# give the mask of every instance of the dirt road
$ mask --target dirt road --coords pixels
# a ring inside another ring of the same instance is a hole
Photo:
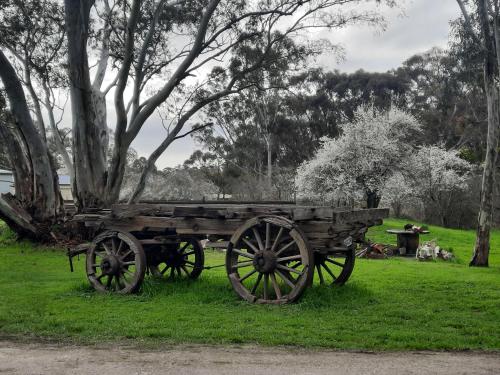
[[[33,375],[48,374],[52,375],[67,374],[77,375],[90,374],[124,375],[135,374],[139,375],[162,374],[191,375],[204,374],[211,375],[240,374],[244,375],[251,374],[293,375],[306,374],[364,374],[400,375],[405,374],[493,374],[500,374],[500,354],[478,353],[421,352],[389,353],[364,353],[258,347],[254,346],[228,347],[196,346],[168,347],[156,350],[142,350],[130,347],[112,345],[105,347],[73,346],[38,343],[29,344],[9,341],[0,341],[0,374],[28,374]]]

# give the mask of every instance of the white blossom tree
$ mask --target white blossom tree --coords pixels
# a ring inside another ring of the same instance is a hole
[[[380,201],[382,189],[389,178],[404,165],[414,148],[409,140],[415,139],[421,130],[421,126],[414,116],[395,107],[383,113],[371,107],[362,107],[355,113],[354,121],[341,125],[341,135],[334,139],[324,138],[321,146],[316,155],[309,161],[304,163],[298,168],[296,181],[299,199],[327,201],[337,200],[339,196],[347,196],[358,200],[365,198],[367,208],[377,207]]]
[[[392,215],[399,218],[404,212],[404,207],[420,203],[415,194],[415,189],[416,187],[413,179],[407,173],[397,172],[388,178],[382,190],[382,194],[381,205],[392,208]]]
[[[411,156],[408,164],[411,172],[407,175],[411,176],[411,187],[407,188],[412,191],[412,195],[421,201],[427,207],[431,207],[432,211],[438,215],[442,225],[447,227],[447,218],[450,208],[461,192],[467,191],[470,178],[473,167],[469,162],[459,157],[457,151],[451,150],[445,150],[443,147],[433,145],[421,147],[416,154]]]

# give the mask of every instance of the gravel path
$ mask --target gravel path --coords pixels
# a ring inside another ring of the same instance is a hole
[[[162,374],[191,375],[203,374],[212,375],[239,374],[243,375],[252,374],[292,375],[305,374],[364,374],[400,375],[405,374],[468,374],[500,374],[500,353],[411,352],[371,353],[347,352],[242,346],[236,347],[194,346],[166,347],[158,350],[143,350],[131,347],[112,345],[108,347],[64,346],[42,343],[24,343],[8,341],[0,341],[0,374],[27,374],[34,375],[47,374],[54,375],[65,374],[80,375],[87,374],[130,375]]]

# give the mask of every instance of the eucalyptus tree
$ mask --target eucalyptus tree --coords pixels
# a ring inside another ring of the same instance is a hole
[[[54,1],[27,1],[5,0],[1,2],[0,20],[0,76],[6,100],[2,100],[2,115],[0,136],[8,151],[14,178],[16,196],[6,195],[0,199],[0,216],[19,233],[36,238],[48,237],[49,233],[46,228],[54,224],[63,213],[63,204],[59,189],[55,163],[48,146],[43,108],[47,111],[49,123],[56,145],[61,146],[54,110],[56,103],[53,91],[64,79],[60,67],[64,36],[63,12],[60,4]],[[65,148],[57,147],[66,156],[65,161],[70,162]]]
[[[470,262],[470,266],[488,266],[489,262],[490,240],[490,235],[492,223],[495,176],[495,167],[497,162],[500,130],[500,87],[498,86],[500,66],[500,56],[498,52],[500,47],[500,3],[496,0],[456,0],[463,14],[463,21],[468,32],[468,38],[481,47],[481,53],[483,60],[484,91],[486,95],[488,119],[487,143],[481,192],[481,199],[479,211],[475,246],[472,258]]]
[[[65,69],[65,45],[64,12],[60,2],[52,0],[8,0],[3,2],[3,6],[0,15],[0,47],[11,57],[10,61],[16,72],[27,94],[27,100],[34,118],[34,122],[43,141],[47,143],[47,129],[56,149],[69,173],[72,174],[72,164],[70,155],[58,128],[63,118],[58,114],[63,113],[64,100],[60,100],[60,96],[67,96],[62,92],[67,85]]]

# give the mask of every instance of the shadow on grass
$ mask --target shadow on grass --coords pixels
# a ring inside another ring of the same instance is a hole
[[[160,279],[152,277],[146,277],[139,293],[130,295],[103,294],[96,291],[86,282],[73,287],[65,295],[88,299],[106,299],[136,302],[153,302],[159,299],[170,299],[172,303],[190,305],[188,304],[205,305],[216,305],[220,307],[251,306],[263,306],[253,305],[240,299],[233,290],[226,278],[222,277],[208,277],[195,280],[184,279],[178,280]],[[377,302],[371,290],[355,283],[347,284],[343,286],[315,284],[311,287],[307,288],[298,302],[284,306],[268,305],[267,308],[274,309],[299,309],[303,311],[316,311],[320,309],[336,310],[357,309]]]

